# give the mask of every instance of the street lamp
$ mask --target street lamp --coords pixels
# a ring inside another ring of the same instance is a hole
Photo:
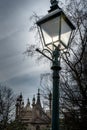
[[[75,28],[75,27],[62,10],[58,5],[58,4],[57,0],[50,0],[51,4],[50,11],[49,9],[48,14],[39,20],[37,22],[38,27],[40,32],[39,33],[42,40],[43,47],[44,47],[42,51],[41,51],[38,49],[36,50],[52,61],[52,65],[53,64],[51,68],[53,71],[53,94],[52,111],[52,130],[59,130],[59,72],[61,68],[59,58],[61,49],[62,50],[67,49],[70,43],[70,39],[72,32]],[[44,53],[44,50],[46,50],[51,53],[52,57],[51,58]]]

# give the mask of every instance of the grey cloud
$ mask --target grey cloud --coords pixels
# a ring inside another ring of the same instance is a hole
[[[38,75],[36,76],[29,74],[23,74],[25,75],[18,76],[11,79],[6,82],[9,86],[11,88],[17,93],[15,94],[20,94],[21,91],[23,93],[25,98],[28,97],[32,97],[35,93],[36,95],[36,91],[39,87],[40,89],[40,80],[39,82],[40,78],[38,78]],[[26,93],[26,97],[25,95]]]
[[[24,57],[22,53],[24,52],[26,48],[26,44],[35,42],[34,38],[33,33],[32,33],[28,31],[32,23],[30,23],[29,18],[33,13],[34,12],[41,14],[42,13],[43,15],[45,10],[47,12],[48,9],[47,8],[49,4],[47,3],[50,3],[46,0],[42,1],[43,0],[34,1],[36,0],[0,0],[0,78],[1,82],[2,82],[6,81],[7,85],[8,87],[8,85],[13,88],[15,92],[20,91],[22,90],[25,96],[29,94],[30,93],[35,94],[35,92],[39,86],[40,76],[41,73],[49,71],[48,70],[48,68],[40,62],[41,63],[37,65],[35,62],[35,58],[28,58],[24,59]]]

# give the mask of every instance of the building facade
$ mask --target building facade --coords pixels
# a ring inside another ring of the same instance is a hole
[[[40,92],[38,89],[37,100],[36,100],[34,96],[32,102],[32,108],[29,100],[28,98],[26,106],[24,106],[24,102],[23,99],[22,94],[19,95],[16,102],[16,119],[21,121],[26,124],[27,130],[49,130],[51,125],[51,110],[50,110],[47,112],[46,113],[42,107],[40,99]]]

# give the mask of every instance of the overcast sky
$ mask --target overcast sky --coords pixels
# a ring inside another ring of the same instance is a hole
[[[29,18],[33,15],[33,12],[35,12],[39,15],[43,15],[48,13],[47,12],[50,8],[50,0],[6,0],[0,0],[0,83],[2,83],[12,88],[14,92],[18,94],[21,92],[23,93],[25,99],[29,97],[32,98],[34,94],[38,93],[37,92],[37,89],[40,88],[40,74],[42,73],[49,72],[50,69],[49,64],[48,64],[41,62],[36,62],[35,58],[28,57],[23,55],[23,53],[26,49],[27,44],[34,43],[35,43],[35,40],[32,32],[29,32],[29,29],[32,24],[32,22]]]
[[[38,62],[36,59],[36,57],[28,57],[23,54],[23,52],[25,52],[27,44],[35,44],[35,36],[34,32],[30,32],[29,29],[33,24],[31,19],[30,18],[33,14],[34,12],[38,15],[42,16],[48,13],[48,11],[50,8],[50,0],[0,0],[0,83],[5,85],[13,89],[13,90],[16,94],[20,94],[22,92],[24,99],[30,98],[30,100],[32,99],[33,95],[37,93],[38,88],[41,88],[40,83],[40,75],[46,73],[51,72],[50,68],[50,64],[51,63],[47,62],[46,63],[42,61]]]

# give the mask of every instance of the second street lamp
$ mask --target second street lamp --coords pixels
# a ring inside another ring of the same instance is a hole
[[[52,113],[52,130],[59,130],[59,72],[61,68],[60,65],[59,57],[60,53],[61,50],[69,48],[68,47],[70,42],[69,42],[72,32],[75,28],[74,26],[65,14],[59,7],[56,0],[51,0],[51,6],[49,11],[48,14],[39,20],[37,22],[38,27],[39,25],[39,29],[43,44],[43,49],[41,52],[38,48],[37,51],[38,51],[52,61],[52,65],[51,69],[53,70],[53,92]],[[46,50],[51,53],[52,57],[51,58],[44,53],[42,52],[45,50]]]

